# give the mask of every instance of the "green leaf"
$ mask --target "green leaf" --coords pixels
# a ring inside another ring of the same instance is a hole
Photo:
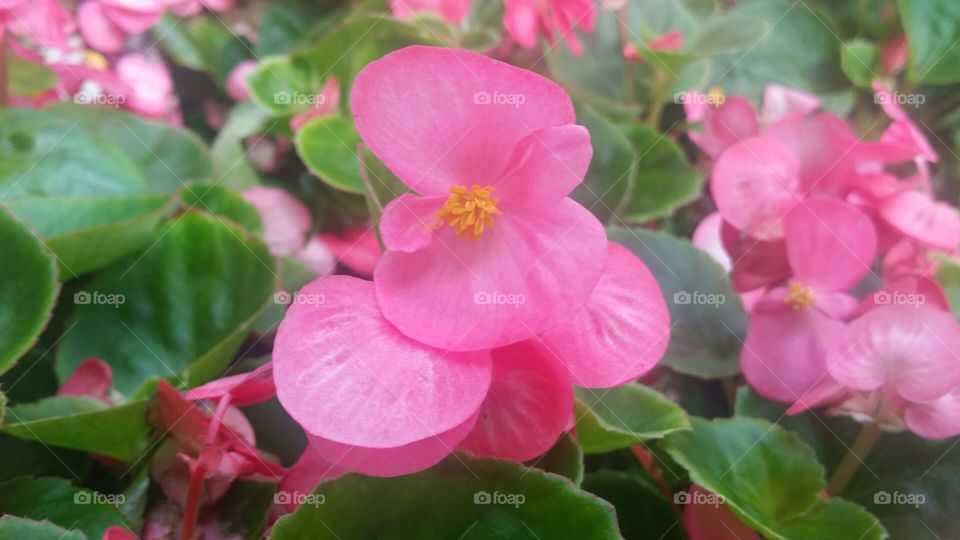
[[[689,50],[699,56],[708,57],[719,54],[730,53],[738,53],[748,49],[763,38],[770,26],[767,22],[759,18],[733,14],[724,14],[709,18],[700,29]]]
[[[656,486],[636,472],[615,470],[600,470],[586,475],[582,488],[612,503],[616,507],[620,530],[625,540],[643,540],[654,539],[679,540],[683,538],[683,527],[679,522],[670,505]]]
[[[76,478],[84,474],[90,462],[89,457],[84,453],[53,447],[45,446],[40,443],[28,441],[0,432],[0,454],[3,458],[0,462],[0,482],[21,476],[27,472],[34,475],[57,476]]]
[[[960,4],[952,0],[898,0],[897,3],[909,44],[909,63],[907,73],[910,80],[915,83],[946,84],[960,81],[960,50],[955,46],[960,37],[960,27],[957,23],[960,18]]]
[[[193,181],[206,178],[213,174],[213,164],[209,149],[194,133],[186,129],[175,127],[165,122],[149,120],[123,110],[74,105],[68,102],[61,102],[47,109],[59,117],[78,122],[79,126],[108,139],[118,146],[138,167],[146,181],[146,190],[155,193],[170,193]]]
[[[56,264],[41,242],[14,216],[0,204],[0,243],[4,264],[0,265],[0,373],[7,371],[36,341],[50,317],[55,303],[58,288]]]
[[[936,275],[936,279],[945,292],[950,304],[954,317],[960,320],[960,262],[954,259],[943,258],[937,268]]]
[[[152,31],[156,40],[175,62],[192,69],[208,72],[215,76],[218,83],[223,84],[233,67],[248,56],[250,50],[244,39],[228,27],[219,16],[176,17],[172,14],[168,14],[154,26]]]
[[[261,235],[263,227],[260,217],[255,207],[244,199],[240,194],[220,184],[198,183],[185,188],[180,193],[182,204],[186,206],[188,210],[197,209],[202,210],[210,214],[224,218],[244,227],[247,231]]]
[[[660,438],[673,432],[690,429],[689,419],[683,409],[653,389],[637,383],[633,383],[609,389],[576,389],[575,414],[578,438],[585,453],[601,453],[630,446],[651,439]]]
[[[77,531],[65,529],[46,521],[35,521],[8,515],[0,517],[0,538],[27,538],[33,540],[86,540],[85,536]]]
[[[693,482],[725,498],[725,503],[741,520],[769,539],[840,538],[882,539],[887,534],[877,520],[858,505],[838,499],[821,500],[820,493],[825,486],[824,469],[817,461],[813,451],[795,435],[765,421],[744,418],[722,419],[710,421],[694,418],[692,431],[672,435],[664,441],[665,448],[678,463],[688,470]]]
[[[8,83],[8,90],[12,95],[30,96],[39,94],[53,87],[58,81],[57,74],[43,64],[24,59],[15,54],[8,54],[6,71],[9,77]]]
[[[311,120],[296,133],[295,142],[298,154],[312,173],[326,183],[337,189],[360,194],[364,193],[364,186],[360,174],[360,165],[357,154],[361,139],[354,126],[352,121],[338,116],[328,116]]]
[[[841,51],[841,67],[849,79],[857,86],[864,88],[870,88],[873,80],[879,78],[877,74],[880,69],[878,63],[880,59],[880,55],[874,43],[861,39],[856,39],[843,43]]]
[[[313,504],[303,504],[292,514],[280,519],[273,528],[271,538],[276,540],[309,538],[370,538],[393,539],[407,538],[520,539],[575,538],[608,539],[619,538],[613,509],[608,503],[577,489],[565,478],[501,460],[481,459],[458,453],[436,466],[420,473],[393,478],[374,478],[351,474],[320,484],[314,492]]]
[[[236,189],[244,189],[260,184],[260,175],[247,159],[244,141],[249,136],[265,137],[262,133],[279,124],[279,120],[270,121],[270,115],[252,102],[244,102],[236,105],[229,112],[225,123],[212,144],[212,151],[217,181]]]
[[[18,405],[11,408],[9,421],[3,428],[4,432],[24,439],[37,441],[49,445],[100,454],[128,462],[132,461],[140,454],[149,431],[146,419],[144,402],[135,402],[117,406],[110,406],[92,398],[77,396],[60,396],[47,398],[35,403]]]
[[[537,468],[547,472],[558,474],[571,480],[574,484],[579,486],[584,475],[583,451],[575,438],[569,433],[565,433],[558,440],[551,449],[539,457],[526,463],[527,466]]]
[[[638,123],[633,123],[625,127],[625,133],[632,146],[636,159],[634,163],[635,175],[630,192],[618,208],[616,212],[622,221],[628,223],[637,223],[671,215],[676,209],[697,199],[700,195],[702,182],[699,174],[693,166],[689,164],[683,152],[678,145],[664,134]]]
[[[700,377],[711,378],[733,375],[739,372],[739,356],[746,327],[747,318],[738,295],[733,291],[726,273],[711,257],[688,242],[665,234],[639,229],[610,228],[608,238],[625,246],[642,259],[657,279],[670,311],[672,324],[670,341],[663,362],[675,370]]]
[[[594,153],[583,182],[572,192],[571,197],[592,212],[602,221],[608,221],[630,191],[634,180],[635,170],[634,163],[636,156],[629,141],[621,130],[590,106],[582,105],[577,107],[577,122],[589,130]]]
[[[0,483],[0,514],[7,514],[35,520],[47,520],[61,527],[80,530],[89,538],[99,539],[110,526],[120,526],[126,528],[126,523],[122,515],[112,503],[120,500],[115,496],[103,495],[92,491],[72,486],[65,478],[37,478],[21,477]]]
[[[116,390],[128,396],[153,377],[171,377],[190,386],[199,384],[218,375],[242,342],[248,327],[271,297],[275,286],[274,263],[262,242],[248,237],[243,229],[198,212],[188,212],[159,230],[154,243],[146,251],[131,256],[99,274],[84,287],[87,304],[78,305],[69,319],[74,328],[65,335],[58,349],[56,366],[59,379],[64,380],[82,360],[93,356],[105,359],[112,366]]]

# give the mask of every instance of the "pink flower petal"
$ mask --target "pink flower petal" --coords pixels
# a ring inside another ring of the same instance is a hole
[[[764,241],[758,240],[743,233],[724,221],[721,227],[721,236],[725,250],[729,255],[733,265],[730,275],[734,289],[739,292],[747,292],[763,287],[778,284],[786,280],[791,274],[786,254],[785,240]]]
[[[758,135],[759,129],[756,112],[752,104],[744,98],[738,96],[734,96],[724,100],[719,107],[708,106],[703,108],[701,112],[703,127],[703,133],[690,132],[690,137],[703,151],[713,158],[717,158],[727,149],[745,140]]]
[[[792,403],[828,378],[824,360],[827,349],[843,328],[843,323],[829,318],[815,309],[801,310],[786,305],[777,312],[755,312],[749,320],[746,340],[741,353],[741,368],[746,379],[752,388],[765,397],[780,402]]]
[[[540,16],[534,4],[529,0],[504,0],[505,11],[504,16],[504,26],[516,41],[523,47],[532,48],[537,45],[538,31],[540,23]]]
[[[104,11],[107,17],[124,32],[127,34],[137,34],[144,33],[160,20],[164,11],[164,6],[148,2],[134,9],[124,6],[111,5],[114,3],[100,1],[104,6]]]
[[[940,397],[960,384],[960,327],[949,314],[929,306],[890,305],[874,309],[851,323],[830,349],[827,356],[829,372],[839,381],[856,390],[872,390],[884,387],[898,396],[911,401],[930,401]]]
[[[93,48],[105,53],[116,53],[122,51],[124,47],[125,33],[115,24],[108,19],[103,6],[97,1],[88,1],[81,4],[77,11],[76,19],[78,27],[84,40]]]
[[[264,238],[271,253],[277,257],[290,255],[300,250],[306,242],[306,235],[312,226],[312,219],[309,211],[303,203],[283,189],[259,186],[243,191],[242,196],[255,207],[260,216],[264,229]]]
[[[302,263],[318,277],[322,277],[333,273],[336,267],[337,260],[335,255],[327,246],[320,236],[315,234],[309,238],[303,248],[295,254],[296,259]]]
[[[386,248],[390,250],[412,253],[428,246],[432,241],[434,232],[438,227],[446,224],[436,215],[446,200],[446,197],[420,197],[411,193],[404,193],[386,205],[380,223],[380,233]]]
[[[879,208],[880,215],[892,227],[912,240],[934,248],[949,250],[955,248],[960,242],[960,216],[955,208],[948,204],[934,201],[926,194],[911,190],[907,190],[884,201]]]
[[[319,238],[327,248],[333,252],[338,262],[357,274],[363,276],[371,276],[381,256],[381,249],[373,229],[359,228],[347,231],[342,234],[320,234]]]
[[[88,358],[79,364],[64,383],[60,387],[57,392],[57,396],[88,396],[103,401],[109,401],[109,396],[112,385],[112,370],[106,362],[98,358]]]
[[[775,84],[770,84],[765,88],[760,115],[761,122],[765,125],[771,125],[777,121],[791,114],[807,114],[811,113],[820,107],[820,101],[817,96],[805,92]]]
[[[865,297],[861,303],[859,308],[862,313],[884,305],[929,305],[947,312],[951,309],[944,291],[935,281],[927,277],[919,275],[905,275],[888,283],[881,289]]]
[[[247,81],[247,77],[257,68],[258,64],[255,60],[246,60],[237,64],[231,71],[226,80],[226,90],[229,97],[235,101],[245,101],[249,100],[250,94]]]
[[[519,141],[538,129],[573,123],[574,114],[570,99],[559,85],[537,74],[464,50],[411,46],[390,53],[366,66],[356,77],[351,95],[351,103],[357,129],[368,146],[407,186],[423,195],[447,195],[450,185],[488,184],[501,175]]]
[[[335,465],[338,469],[380,477],[391,477],[419,472],[436,464],[452,452],[477,423],[477,412],[465,421],[451,430],[397,447],[389,448],[366,448],[338,443],[318,437],[308,435],[308,445],[305,452],[314,452],[324,461]]]
[[[390,0],[390,6],[394,17],[403,20],[411,17],[414,13],[422,11],[433,12],[442,15],[444,19],[453,24],[459,24],[468,13],[470,9],[471,0]]]
[[[793,154],[783,145],[766,137],[753,137],[728,148],[717,161],[712,174],[711,191],[718,208],[725,221],[755,238],[762,240],[775,240],[783,236],[781,218],[799,197],[799,164]]]
[[[460,444],[459,448],[467,450],[479,456],[525,461],[545,453],[566,430],[573,414],[573,391],[569,375],[561,364],[548,352],[534,342],[528,341],[492,351],[493,373],[490,389],[479,412],[479,419],[474,428]]]
[[[137,540],[137,536],[132,532],[120,526],[110,526],[105,532],[101,539],[102,540]]]
[[[230,393],[232,405],[241,406],[251,405],[265,401],[276,395],[276,391],[272,374],[272,363],[268,362],[253,371],[220,378],[190,390],[186,392],[185,397],[191,400],[207,399],[217,401]]]
[[[162,62],[151,60],[140,54],[127,54],[119,59],[116,64],[115,70],[120,79],[132,87],[132,93],[127,96],[126,107],[138,113],[149,117],[160,118],[171,112],[173,105],[173,83],[165,66]]]
[[[873,224],[869,217],[855,207],[842,201],[830,199],[808,199],[793,207],[784,219],[783,226],[787,252],[794,278],[805,286],[820,291],[844,291],[859,281],[872,267],[876,254],[877,237]]]
[[[719,212],[713,212],[701,220],[694,232],[692,236],[692,244],[709,255],[729,273],[732,265],[731,258],[724,248],[721,232],[723,227],[723,220]]]
[[[319,454],[311,450],[309,442],[297,462],[289,469],[280,484],[277,498],[279,503],[283,505],[286,510],[292,512],[301,504],[309,501],[308,497],[320,482],[339,477],[349,471],[325,459]]]
[[[960,434],[960,389],[955,389],[938,399],[928,403],[911,403],[906,406],[904,414],[905,423],[910,430],[923,437],[931,439],[945,439]]]
[[[475,241],[455,236],[452,228],[445,226],[437,231],[430,245],[414,253],[386,252],[375,270],[375,282],[379,303],[385,317],[411,338],[435,347],[451,350],[474,350],[492,348],[527,339],[568,318],[584,304],[603,272],[606,256],[606,238],[602,225],[584,208],[570,199],[565,199],[555,206],[532,212],[504,205],[494,225]]]
[[[344,276],[330,276],[315,281],[302,288],[299,295],[314,301],[293,303],[278,330],[273,351],[274,376],[280,403],[309,433],[336,442],[373,448],[387,448],[405,445],[449,430],[463,423],[479,408],[490,384],[490,360],[488,352],[454,353],[429,348],[404,336],[381,317],[372,283]]]
[[[514,204],[533,207],[557,204],[582,182],[592,156],[589,131],[582,126],[570,124],[562,126],[545,128],[531,133],[518,143],[505,170],[493,184],[495,196],[504,204]]]
[[[812,193],[843,194],[848,190],[856,178],[857,166],[862,145],[856,134],[845,120],[830,113],[823,112],[811,115],[789,115],[765,130],[764,135],[782,144],[794,158],[799,166],[798,173],[802,186],[801,193],[807,195]]]
[[[599,282],[590,295],[585,306],[572,317],[539,335],[545,346],[563,362],[577,386],[597,388],[618,386],[641,376],[653,368],[665,352],[670,337],[670,318],[665,301],[656,280],[644,264],[626,248],[611,242],[608,249],[607,266]]]

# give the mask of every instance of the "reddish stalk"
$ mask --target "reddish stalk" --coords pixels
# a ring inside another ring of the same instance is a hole
[[[191,474],[180,540],[192,540],[197,525],[204,482],[208,469],[208,463],[211,459],[210,452],[215,446],[219,429],[224,415],[231,400],[231,396],[228,392],[218,404],[207,431],[203,445],[196,460],[190,464]]]

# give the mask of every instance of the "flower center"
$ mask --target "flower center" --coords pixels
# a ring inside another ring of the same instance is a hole
[[[486,229],[493,226],[493,215],[503,215],[497,207],[499,200],[491,197],[493,186],[482,187],[474,183],[470,189],[464,186],[454,186],[450,188],[451,195],[437,213],[439,217],[453,228],[458,237],[466,235],[472,240],[478,239]]]
[[[810,289],[798,282],[794,282],[789,285],[789,290],[784,300],[798,310],[804,311],[810,308],[814,302],[815,298],[814,292]]]

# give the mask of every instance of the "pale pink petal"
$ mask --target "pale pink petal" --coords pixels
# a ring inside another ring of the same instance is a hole
[[[366,66],[356,78],[351,95],[351,104],[357,128],[366,144],[408,187],[424,195],[447,195],[450,185],[488,185],[501,174],[520,139],[539,129],[573,123],[574,114],[570,99],[561,87],[540,75],[464,50],[411,46],[390,53]]]
[[[370,282],[344,276],[329,276],[308,284],[297,295],[312,301],[296,302],[290,307],[277,332],[273,353],[274,376],[280,403],[309,433],[336,442],[373,448],[384,448],[400,446],[450,430],[467,420],[479,407],[490,383],[490,360],[488,352],[456,353],[429,348],[402,335],[382,317],[378,308],[373,286]],[[427,304],[426,299],[418,299],[418,303]]]
[[[201,0],[204,6],[208,8],[209,10],[217,12],[224,12],[229,10],[233,8],[235,4],[235,0]]]
[[[805,195],[820,193],[835,195],[845,193],[856,179],[857,167],[861,158],[860,149],[864,146],[853,130],[845,120],[831,113],[821,112],[811,115],[790,115],[764,130],[764,136],[775,140],[785,147],[794,158],[799,167],[798,172],[802,187],[801,192]]]
[[[907,275],[930,275],[934,270],[934,262],[928,257],[926,248],[908,240],[901,240],[888,249],[882,263],[882,275],[885,281],[892,281]]]
[[[130,86],[132,90],[125,103],[126,107],[138,113],[149,117],[160,118],[171,112],[173,105],[173,83],[166,68],[162,62],[154,61],[138,54],[127,54],[119,59],[116,64],[115,70],[120,79]]]
[[[493,363],[493,375],[489,392],[479,412],[479,418],[475,427],[460,444],[459,448],[467,450],[478,456],[524,461],[532,459],[549,450],[565,430],[573,415],[573,388],[568,374],[564,368],[550,353],[534,342],[528,341],[492,351]]]
[[[816,291],[813,306],[830,317],[839,320],[846,320],[858,311],[859,304],[856,298],[844,292],[830,292]]]
[[[88,396],[103,401],[109,401],[109,396],[112,385],[112,370],[106,362],[98,358],[89,358],[78,364],[66,381],[61,385],[57,392],[57,396]]]
[[[403,20],[408,18],[417,12],[423,11],[432,12],[442,15],[446,20],[454,24],[459,24],[470,10],[471,0],[391,0],[390,5],[394,17]]]
[[[626,248],[611,242],[608,249],[607,266],[599,282],[588,298],[586,305],[571,318],[541,334],[540,338],[546,347],[567,367],[575,385],[583,387],[611,387],[623,384],[639,377],[653,368],[665,352],[670,336],[670,318],[665,301],[656,280],[644,264]]]
[[[850,204],[835,199],[807,199],[791,209],[784,218],[783,228],[787,252],[794,278],[805,286],[820,291],[844,291],[859,281],[872,267],[876,254],[877,237],[873,224],[868,216]]]
[[[523,47],[532,48],[536,46],[540,21],[540,16],[531,0],[504,0],[505,11],[504,16],[504,26],[517,42]]]
[[[249,86],[248,88],[247,77],[257,68],[258,64],[255,60],[246,60],[237,64],[231,71],[226,80],[226,90],[229,97],[235,101],[247,101],[250,97]]]
[[[589,131],[582,126],[570,124],[562,126],[546,128],[533,132],[518,143],[506,168],[497,180],[492,184],[494,188],[493,195],[504,203],[533,207],[557,204],[582,182],[592,156]]]
[[[299,251],[295,253],[295,257],[318,277],[326,276],[334,272],[337,262],[336,257],[332,251],[326,245],[319,235],[313,235],[307,241],[303,248]]]
[[[452,228],[444,226],[437,231],[430,245],[414,253],[390,251],[384,254],[375,271],[377,296],[385,317],[411,338],[436,347],[453,350],[476,350],[496,347],[527,339],[568,318],[584,304],[603,272],[606,256],[606,237],[602,226],[591,213],[569,198],[552,207],[532,212],[504,206],[493,227],[476,240],[455,236]]]
[[[911,403],[907,405],[904,414],[905,423],[910,430],[923,437],[931,439],[945,439],[960,434],[960,388],[957,388],[938,399],[927,403]]]
[[[318,437],[308,435],[308,446],[305,452],[314,452],[325,461],[335,465],[339,469],[351,472],[357,472],[370,476],[391,477],[419,472],[436,464],[452,452],[477,423],[477,412],[469,418],[448,431],[397,447],[385,448],[367,448],[338,443]]]
[[[799,165],[793,154],[781,144],[766,137],[753,137],[728,148],[717,161],[714,167],[710,188],[719,211],[727,222],[757,239],[764,240],[775,240],[783,236],[781,221],[784,215],[799,198]]]
[[[757,135],[759,130],[756,112],[752,104],[744,98],[738,96],[734,96],[724,100],[719,107],[707,106],[702,112],[703,133],[690,133],[691,139],[706,153],[711,157],[717,158],[728,148]]]
[[[371,276],[381,256],[381,249],[375,233],[373,229],[353,229],[339,235],[330,233],[318,235],[320,239],[326,247],[332,251],[337,258],[338,262],[357,274],[363,276]]]
[[[794,113],[801,114],[811,113],[820,107],[820,101],[817,96],[798,90],[775,84],[770,84],[765,87],[760,116],[761,123],[765,125],[771,125],[782,118]]]
[[[798,310],[786,305],[777,312],[755,312],[749,320],[746,340],[741,353],[741,367],[746,380],[755,391],[772,400],[789,403],[794,402],[828,377],[824,360],[827,349],[843,328],[843,323],[832,319],[814,309]]]
[[[406,193],[390,201],[385,208],[380,223],[380,229],[381,237],[387,249],[397,251],[411,253],[424,248],[429,245],[433,238],[434,231],[442,225],[447,225],[436,215],[444,203],[447,197],[420,197],[411,193]]]
[[[77,11],[76,19],[78,27],[84,40],[93,48],[106,53],[114,53],[122,51],[124,47],[125,33],[106,17],[102,4],[95,1],[88,1],[81,4]]]
[[[889,305],[874,309],[852,322],[828,352],[827,363],[831,373],[841,383],[858,390],[872,390],[884,387],[904,399],[915,401],[927,401],[939,398],[960,384],[960,327],[949,314],[930,306]]]
[[[145,4],[134,9],[112,5],[110,2],[101,2],[104,6],[106,16],[126,34],[139,34],[147,31],[160,20],[164,11],[164,6],[150,2],[145,2]]]
[[[309,443],[298,460],[287,472],[280,484],[277,496],[277,502],[284,506],[285,510],[292,512],[301,504],[319,503],[319,499],[309,497],[319,483],[325,480],[336,478],[348,472],[347,470],[327,460],[312,450]]]
[[[932,200],[929,195],[916,191],[908,190],[887,199],[880,204],[879,211],[882,218],[895,229],[914,241],[939,249],[954,249],[960,242],[960,216],[951,205]]]
[[[303,203],[283,189],[260,186],[244,190],[242,196],[255,207],[261,218],[264,230],[264,238],[271,253],[278,257],[290,255],[300,250],[306,242],[306,236],[312,226],[312,219],[309,211]]]
[[[724,249],[721,232],[723,227],[723,220],[719,212],[713,212],[701,220],[694,232],[692,236],[692,242],[696,247],[705,252],[727,271],[731,269],[732,264],[730,256]]]

